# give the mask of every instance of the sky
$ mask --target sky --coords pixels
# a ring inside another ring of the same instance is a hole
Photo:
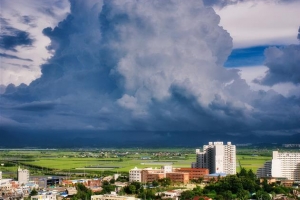
[[[0,146],[76,145],[130,145],[191,145],[200,144],[210,140],[228,140],[239,142],[257,141],[261,137],[278,140],[278,136],[293,139],[300,131],[300,0],[191,0],[187,1],[175,0],[126,0],[122,1],[78,0],[14,0],[0,0],[1,13],[0,52],[0,139]]]

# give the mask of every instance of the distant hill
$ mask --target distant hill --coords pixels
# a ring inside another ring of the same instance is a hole
[[[268,135],[262,136],[253,135],[249,134],[241,136],[235,136],[223,134],[219,134],[198,132],[160,132],[138,131],[61,131],[57,130],[37,131],[12,130],[6,129],[7,130],[0,129],[0,148],[21,148],[26,147],[49,148],[63,148],[86,147],[202,147],[203,144],[206,144],[210,141],[223,141],[225,142],[230,141],[234,144],[251,143],[255,146],[259,144],[263,145],[275,143],[279,145],[286,143],[291,144],[300,142],[300,134],[296,134],[289,136],[280,135],[272,136]]]

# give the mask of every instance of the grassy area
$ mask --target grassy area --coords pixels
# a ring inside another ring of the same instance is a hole
[[[240,171],[241,166],[242,167],[248,170],[251,169],[252,169],[255,174],[257,170],[257,169],[263,166],[265,162],[271,160],[272,158],[271,156],[267,156],[249,155],[237,155],[237,172]]]
[[[45,173],[74,172],[80,172],[100,174],[104,171],[123,172],[127,172],[134,167],[143,168],[148,167],[159,168],[165,163],[169,163],[173,165],[173,167],[190,167],[192,162],[195,162],[196,156],[193,149],[121,149],[117,150],[111,149],[105,150],[58,150],[50,151],[44,150],[38,151],[0,151],[0,163],[4,163],[4,166],[0,166],[0,171],[7,172],[3,175],[11,177],[14,173],[16,176],[16,170],[19,165],[30,170],[32,174],[40,175]],[[271,160],[271,156],[268,156],[267,151],[263,152],[263,155],[257,154],[251,150],[244,150],[245,154],[238,150],[237,161],[237,172],[240,171],[240,166],[249,169],[252,169],[255,173],[260,166],[261,168],[266,161]]]
[[[114,167],[115,169],[111,171],[128,171],[134,167],[142,168],[149,167],[159,167],[165,163],[171,163],[175,167],[190,167],[191,163],[196,159],[178,160],[145,160],[133,158],[111,158],[107,159],[91,158],[54,158],[50,159],[40,159],[32,161],[26,161],[21,163],[24,164],[46,168],[61,170],[74,170],[77,168],[92,167],[105,168]]]
[[[16,177],[17,166],[20,166],[24,168],[29,169],[32,175],[38,175],[56,173],[87,173],[100,174],[104,171],[123,172],[129,173],[127,172],[134,167],[143,168],[148,167],[159,168],[165,163],[169,163],[176,167],[190,167],[191,163],[195,161],[195,154],[193,153],[194,149],[188,150],[185,149],[180,152],[173,149],[169,151],[161,149],[156,149],[140,150],[132,149],[130,150],[126,149],[124,150],[113,150],[81,151],[80,150],[74,151],[63,150],[51,151],[0,151],[0,163],[4,164],[4,166],[0,166],[0,171],[4,171],[4,176],[11,178]]]

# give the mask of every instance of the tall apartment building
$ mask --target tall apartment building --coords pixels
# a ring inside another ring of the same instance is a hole
[[[283,152],[273,151],[272,161],[267,161],[264,166],[263,168],[258,169],[257,174],[258,177],[269,177],[267,176],[274,177],[280,177],[290,179],[288,180],[300,181],[300,153],[287,152]],[[262,172],[266,172],[267,173],[262,173]]]
[[[29,170],[25,169],[21,169],[19,166],[17,176],[18,177],[18,181],[20,185],[25,184],[29,182]]]
[[[258,169],[256,173],[257,177],[272,177],[272,161],[267,161],[266,163],[265,161],[264,167]]]
[[[197,157],[196,163],[192,163],[192,167],[195,168],[208,168],[210,174],[215,173],[237,174],[236,173],[236,146],[231,144],[231,142],[227,142],[226,146],[221,142],[209,142],[209,144],[203,146],[203,152],[202,152],[198,149],[196,149],[196,153]]]

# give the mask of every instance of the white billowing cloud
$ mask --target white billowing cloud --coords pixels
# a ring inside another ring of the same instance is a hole
[[[298,43],[296,33],[300,24],[300,14],[299,10],[300,6],[300,1],[263,1],[259,0],[253,1],[243,1],[220,8],[215,8],[216,12],[221,16],[221,24],[230,34],[233,38],[233,42],[234,48],[242,48],[251,46],[268,45],[283,45],[294,44]]]
[[[124,24],[116,25],[115,29],[119,30],[120,43],[117,47],[118,51],[126,52],[124,57],[119,62],[116,71],[124,77],[124,85],[126,92],[137,97],[142,104],[146,103],[153,98],[161,101],[171,97],[171,87],[176,86],[183,87],[199,97],[199,101],[207,105],[214,98],[214,94],[220,90],[218,89],[207,91],[207,87],[218,88],[219,82],[210,80],[217,80],[226,81],[229,77],[228,72],[220,66],[225,61],[231,50],[231,39],[228,34],[222,28],[218,26],[220,19],[211,8],[203,8],[202,2],[196,1],[190,4],[179,1],[168,6],[166,2],[149,2],[138,3],[129,1],[125,3],[126,6],[120,5],[113,6],[116,10],[111,11],[113,14],[112,19],[124,13],[128,14],[129,23],[124,26]],[[158,7],[167,7],[171,12],[167,12],[163,9],[158,9]],[[119,2],[116,4],[123,4]]]
[[[18,85],[22,83],[28,84],[37,78],[41,76],[40,65],[44,63],[44,62],[53,55],[46,49],[50,42],[49,38],[43,35],[42,30],[46,27],[55,27],[59,21],[65,18],[66,15],[69,11],[69,4],[68,0],[50,0],[42,1],[30,0],[26,1],[18,0],[13,1],[5,0],[1,0],[1,18],[6,20],[9,26],[22,31],[29,33],[29,37],[34,40],[32,46],[17,46],[16,48],[17,52],[0,48],[0,53],[4,53],[26,59],[30,58],[33,62],[6,58],[1,57],[1,73],[0,84],[7,85],[11,83]],[[27,68],[22,67],[26,64]]]
[[[271,130],[279,128],[288,130],[298,128],[299,113],[293,111],[300,109],[296,102],[279,94],[273,90],[259,91],[252,91],[246,81],[240,78],[237,70],[228,70],[222,67],[232,48],[232,39],[227,31],[219,26],[220,19],[212,8],[205,7],[201,1],[183,1],[179,0],[163,1],[158,0],[144,1],[86,1],[72,0],[70,14],[54,28],[48,28],[43,31],[51,40],[50,48],[56,53],[42,67],[42,75],[28,86],[16,87],[9,85],[6,93],[1,96],[1,116],[37,127],[68,129],[122,130],[138,130],[209,131],[219,133],[236,133],[260,129]],[[289,113],[289,120],[285,117]],[[275,115],[274,105],[277,109]]]
[[[273,86],[266,85],[262,85],[256,80],[260,80],[265,78],[267,73],[268,73],[268,67],[266,66],[249,66],[245,67],[241,66],[243,67],[234,68],[239,70],[239,75],[240,73],[241,78],[245,80],[252,90],[257,91],[262,90],[267,91],[272,89],[273,90],[286,97],[290,97],[295,96],[299,97],[300,95],[300,85],[296,85],[291,82],[279,83],[274,84]]]

